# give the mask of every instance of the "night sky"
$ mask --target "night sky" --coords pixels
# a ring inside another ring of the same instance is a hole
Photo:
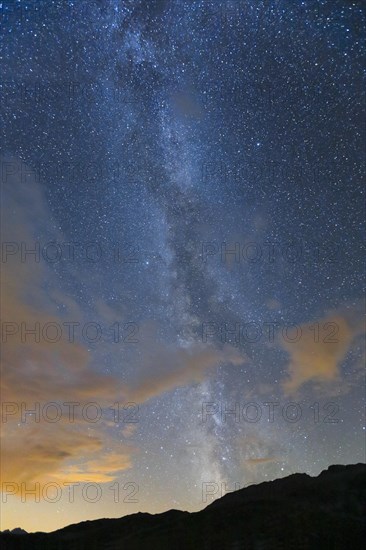
[[[364,2],[347,0],[203,0],[125,0],[1,1],[1,115],[4,134],[1,162],[2,227],[2,527],[48,531],[83,520],[170,509],[199,510],[226,491],[299,472],[317,475],[331,464],[364,462],[363,370],[364,352],[363,330],[364,132]],[[22,404],[37,412],[22,415]],[[74,484],[74,499],[65,484]],[[40,500],[25,492],[34,488]]]

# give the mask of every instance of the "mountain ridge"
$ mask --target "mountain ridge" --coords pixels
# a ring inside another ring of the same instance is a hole
[[[366,489],[366,463],[349,465],[332,465],[315,477],[300,473],[253,485],[228,493],[196,513],[172,509],[158,514],[140,512],[119,518],[104,518],[71,524],[50,533],[39,532],[24,534],[20,537],[4,532],[0,533],[2,548],[13,550],[31,550],[42,547],[46,550],[116,549],[141,550],[146,548],[163,550],[173,548],[177,550],[206,549],[261,549],[294,548],[298,549],[320,547],[341,550],[351,544],[360,545],[365,534],[362,521]]]

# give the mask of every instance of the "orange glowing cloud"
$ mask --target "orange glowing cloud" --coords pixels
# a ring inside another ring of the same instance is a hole
[[[50,322],[60,325],[66,320],[59,313],[61,304],[75,322],[83,322],[83,314],[78,304],[61,288],[48,264],[32,261],[20,262],[17,254],[9,254],[2,266],[2,300],[1,304],[2,332],[1,379],[2,417],[1,453],[2,457],[1,477],[3,482],[43,481],[56,478],[76,482],[90,480],[104,482],[109,481],[121,471],[130,467],[135,450],[128,445],[116,447],[106,434],[107,420],[91,425],[81,417],[82,406],[95,401],[100,408],[109,407],[115,402],[124,403],[134,401],[140,403],[178,386],[199,382],[208,370],[223,361],[239,364],[244,361],[239,354],[229,347],[222,350],[200,346],[178,350],[156,345],[151,355],[151,342],[140,342],[141,361],[136,367],[137,379],[128,384],[116,376],[106,375],[93,366],[93,357],[83,342],[60,340],[52,343],[44,338],[37,340],[33,334],[21,339],[19,328],[23,322],[30,329],[38,323],[41,327]],[[21,182],[16,175],[19,171],[14,168],[14,175],[9,177],[2,190],[2,242],[33,243],[44,233],[49,240],[64,240],[54,229],[55,225],[38,182]],[[66,402],[79,403],[71,421],[66,414],[55,424],[42,417],[34,421],[21,422],[19,411],[23,402],[28,409],[51,402],[58,404]],[[102,316],[113,321],[113,312],[108,305],[98,302],[97,309]],[[133,434],[134,428],[125,425],[122,431],[129,437]]]
[[[359,329],[351,324],[348,319],[340,315],[334,315],[315,322],[301,325],[298,340],[294,342],[282,341],[283,346],[289,355],[288,376],[282,385],[286,394],[293,394],[306,383],[313,382],[324,384],[331,384],[340,380],[340,367]]]

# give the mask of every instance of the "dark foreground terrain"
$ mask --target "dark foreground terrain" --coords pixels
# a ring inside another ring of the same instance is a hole
[[[302,474],[295,474],[285,478],[248,487],[228,494],[212,503],[200,512],[190,513],[173,510],[157,515],[140,513],[116,519],[104,519],[76,524],[51,533],[18,534],[0,533],[0,544],[2,549],[73,550],[211,550],[308,549],[315,550],[342,549],[359,550],[366,539],[364,524],[366,477],[366,464],[332,466],[315,478]]]

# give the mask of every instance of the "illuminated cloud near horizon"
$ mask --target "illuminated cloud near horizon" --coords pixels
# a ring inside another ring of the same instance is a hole
[[[2,437],[3,455],[2,479],[17,482],[44,480],[58,472],[67,480],[104,482],[114,479],[113,474],[131,467],[131,451],[127,448],[119,452],[101,454],[99,461],[88,459],[78,467],[62,467],[65,461],[76,458],[81,454],[92,455],[106,446],[105,437],[99,425],[95,427],[93,436],[87,433],[85,420],[81,416],[81,408],[91,402],[96,402],[99,407],[107,407],[116,401],[143,402],[180,386],[200,382],[209,370],[221,363],[243,364],[244,359],[230,346],[220,350],[205,345],[170,350],[163,345],[155,346],[155,355],[151,354],[153,342],[148,343],[148,355],[144,358],[138,371],[139,378],[134,387],[130,387],[116,376],[110,376],[97,372],[91,364],[91,355],[84,342],[50,342],[41,337],[39,342],[30,332],[21,342],[20,329],[22,322],[31,330],[37,322],[42,327],[48,323],[60,325],[69,318],[57,315],[57,303],[70,303],[70,296],[57,289],[57,301],[53,296],[53,287],[45,289],[42,282],[51,276],[49,267],[33,261],[19,265],[18,259],[9,254],[3,268],[3,298],[2,309],[4,341],[2,357],[2,394],[4,403],[2,411],[3,420],[6,424]],[[2,232],[5,242],[14,242],[15,233],[18,241],[30,245],[37,240],[37,223],[40,218],[48,231],[54,226],[39,185],[35,182],[26,186],[14,176],[3,191]],[[79,403],[72,410],[72,422],[64,410],[59,422],[51,424],[42,417],[40,422],[29,426],[29,431],[19,440],[14,438],[14,424],[19,423],[21,411],[19,404],[24,402],[28,411],[37,404],[54,403]],[[72,302],[70,309],[75,315],[72,321],[82,322],[82,310],[78,303]],[[12,168],[20,173],[20,162],[12,159]],[[104,312],[107,306],[98,303],[98,312]],[[5,215],[9,211],[15,213],[16,218]],[[34,222],[30,212],[38,212]],[[20,452],[25,445],[28,451],[25,455]]]

